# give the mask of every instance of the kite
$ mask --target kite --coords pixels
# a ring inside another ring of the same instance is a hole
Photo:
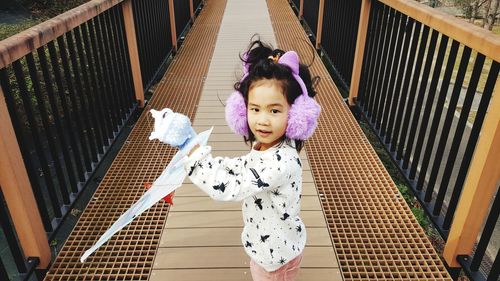
[[[146,184],[147,191],[143,194],[141,198],[119,217],[113,224],[99,239],[95,244],[82,255],[79,261],[83,262],[93,253],[116,233],[135,219],[135,218],[161,200],[167,201],[172,199],[173,193],[177,188],[181,186],[187,174],[183,166],[184,161],[191,150],[195,145],[206,145],[213,129],[213,127],[198,134],[192,129],[190,121],[188,117],[179,113],[175,113],[171,110],[167,108],[160,111],[151,110],[152,115],[155,120],[154,129],[149,138],[151,140],[157,139],[161,142],[180,148],[161,174],[152,184]]]

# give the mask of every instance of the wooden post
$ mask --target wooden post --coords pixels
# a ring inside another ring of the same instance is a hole
[[[323,18],[324,10],[324,0],[320,0],[319,6],[318,17],[317,31],[316,38],[316,49],[318,49],[320,48],[322,33]]]
[[[371,7],[371,0],[363,0],[362,3],[360,13],[360,18],[358,27],[356,47],[354,59],[349,96],[348,100],[351,107],[355,105],[359,90],[359,86],[365,47],[368,26]]]
[[[172,44],[174,52],[178,51],[177,50],[177,37],[176,33],[175,16],[175,10],[173,0],[168,0],[169,2],[169,12],[170,18],[171,32]]]
[[[299,10],[299,18],[301,19],[303,16],[303,12],[304,0],[300,0],[299,7],[300,5]]]
[[[492,201],[500,181],[500,162],[498,158],[500,154],[500,83],[497,82],[495,90],[487,113],[483,125],[480,135],[466,179],[460,199],[456,210],[443,255],[446,261],[450,267],[461,267],[456,259],[457,255],[470,255],[472,251],[481,227],[485,220],[490,203]]]
[[[189,0],[190,12],[191,22],[194,23],[194,13],[193,0]]]
[[[143,84],[141,72],[140,63],[138,52],[136,35],[134,21],[132,4],[131,0],[125,0],[122,4],[123,15],[129,54],[131,66],[135,92],[136,98],[139,102],[139,107],[143,109],[145,101],[144,93]]]
[[[45,231],[32,189],[12,124],[1,86],[0,89],[0,156],[0,185],[20,243],[24,253],[25,257],[40,257],[40,263],[37,268],[43,269],[47,268],[51,259],[51,254],[47,235]]]

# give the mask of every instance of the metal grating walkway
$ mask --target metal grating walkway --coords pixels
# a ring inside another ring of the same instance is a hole
[[[252,34],[258,32],[263,40],[276,43],[281,49],[297,49],[304,61],[312,60],[313,51],[301,26],[286,0],[263,1],[226,0],[210,0],[205,6],[167,72],[158,86],[152,99],[114,162],[47,275],[46,280],[252,280],[248,270],[248,259],[241,248],[239,237],[242,224],[239,203],[233,204],[213,202],[187,181],[178,191],[172,208],[160,202],[115,236],[82,265],[78,259],[122,213],[143,194],[143,182],[152,182],[161,172],[175,151],[167,146],[146,140],[153,126],[147,109],[169,107],[191,117],[197,131],[216,125],[210,142],[216,155],[239,156],[249,149],[226,127],[219,98],[223,101],[232,90],[232,84],[241,74],[237,54],[246,47]],[[308,228],[308,241],[300,280],[450,280],[446,270],[418,224],[342,99],[321,61],[316,57],[310,69],[322,78],[318,90],[318,100],[323,108],[318,129],[301,155],[304,165],[304,188],[302,214]]]

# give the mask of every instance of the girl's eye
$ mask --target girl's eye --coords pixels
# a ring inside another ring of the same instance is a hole
[[[270,111],[274,114],[281,112],[280,111],[276,109],[273,109]]]
[[[250,111],[257,112],[260,110],[257,108],[250,108]]]

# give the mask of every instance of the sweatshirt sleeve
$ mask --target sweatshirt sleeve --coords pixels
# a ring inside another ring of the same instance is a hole
[[[236,158],[218,157],[212,157],[210,146],[203,146],[195,150],[189,158],[184,162],[184,166],[192,182],[200,188],[212,198],[219,201],[238,201],[266,190],[276,188],[286,183],[291,177],[291,172],[279,155],[275,154],[264,154],[260,156],[256,156],[251,154]],[[249,168],[246,166],[257,167],[259,168]],[[257,162],[250,165],[250,162]]]

